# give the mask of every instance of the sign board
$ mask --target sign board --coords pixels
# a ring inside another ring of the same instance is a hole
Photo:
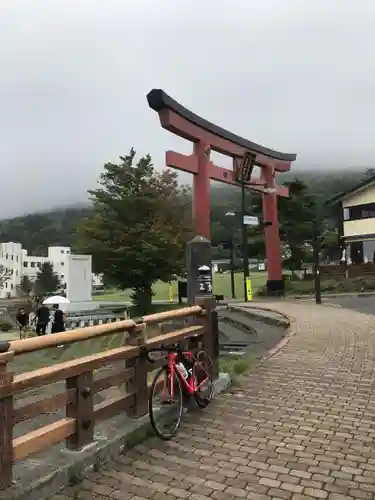
[[[241,161],[236,161],[235,165],[235,180],[242,183],[250,182],[251,177],[255,162],[256,156],[253,152],[245,152],[243,157]]]
[[[198,274],[199,294],[202,295],[208,294],[212,294],[212,276],[211,269],[208,265],[203,265],[198,268]]]
[[[243,218],[243,223],[244,225],[257,226],[259,225],[259,217],[255,216],[244,215]]]
[[[174,298],[173,287],[172,283],[169,283],[168,286],[168,299],[169,303],[173,303],[174,302]]]
[[[246,289],[247,301],[252,301],[252,285],[251,280],[250,278],[246,278]]]

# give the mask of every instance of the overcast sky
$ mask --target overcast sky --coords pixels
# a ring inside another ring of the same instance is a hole
[[[0,7],[0,168],[0,218],[21,213],[84,200],[87,188],[93,186],[105,161],[114,160],[134,145],[139,153],[152,153],[156,165],[163,166],[164,150],[171,148],[188,153],[190,145],[160,128],[156,113],[148,108],[146,94],[153,88],[161,88],[184,105],[202,116],[251,140],[281,151],[298,153],[298,166],[337,164],[374,166],[375,148],[375,0],[43,0],[2,0]]]

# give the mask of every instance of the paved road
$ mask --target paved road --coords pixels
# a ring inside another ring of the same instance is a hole
[[[375,315],[375,296],[352,297],[348,297],[333,298],[325,299],[337,304],[338,304],[342,307],[351,309],[368,314]]]
[[[375,365],[375,324],[372,317],[346,309],[322,307],[307,303],[284,303],[266,305],[291,316],[294,320],[295,334],[287,345],[274,356],[243,377],[239,386],[216,400],[204,411],[188,415],[181,431],[174,441],[167,443],[152,439],[140,445],[99,473],[90,473],[82,484],[65,490],[61,495],[56,495],[53,500],[81,499],[156,500],[173,500],[179,499],[198,500],[272,499],[301,500],[324,499],[333,500],[360,499],[371,500],[375,498],[375,393],[373,389]]]

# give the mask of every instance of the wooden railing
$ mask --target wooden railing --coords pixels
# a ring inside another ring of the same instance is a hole
[[[131,418],[138,418],[147,414],[148,386],[148,372],[154,370],[159,364],[150,364],[145,356],[140,356],[141,348],[172,344],[186,340],[191,343],[201,342],[213,357],[215,376],[217,376],[217,316],[215,312],[197,305],[191,307],[154,314],[136,320],[132,319],[39,337],[0,343],[0,491],[8,488],[12,483],[13,464],[64,440],[69,449],[78,450],[94,441],[94,423],[107,419],[124,412]],[[18,356],[35,351],[115,334],[127,331],[127,335],[122,346],[14,376],[9,370],[8,363]],[[24,421],[38,417],[43,413],[65,408],[65,417],[15,438],[13,434],[14,427]],[[15,407],[14,398],[24,392],[66,380],[65,390],[53,395],[20,407]],[[171,320],[190,318],[189,325],[171,332],[147,338],[147,326]],[[94,395],[115,386],[121,386],[125,384],[126,388],[120,396],[108,398],[98,404],[94,404]],[[94,377],[93,372],[102,367],[120,361],[124,361],[124,367],[103,378]]]

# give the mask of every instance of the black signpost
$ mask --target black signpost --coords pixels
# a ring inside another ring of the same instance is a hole
[[[212,267],[211,242],[203,236],[197,236],[187,243],[187,292],[189,305],[200,305],[206,310],[209,332],[205,336],[204,344],[206,348],[211,355],[214,364],[213,369],[215,379],[218,374],[218,366],[217,364],[219,344],[218,339],[218,322],[217,313],[215,309],[216,303],[213,296],[212,283]]]

